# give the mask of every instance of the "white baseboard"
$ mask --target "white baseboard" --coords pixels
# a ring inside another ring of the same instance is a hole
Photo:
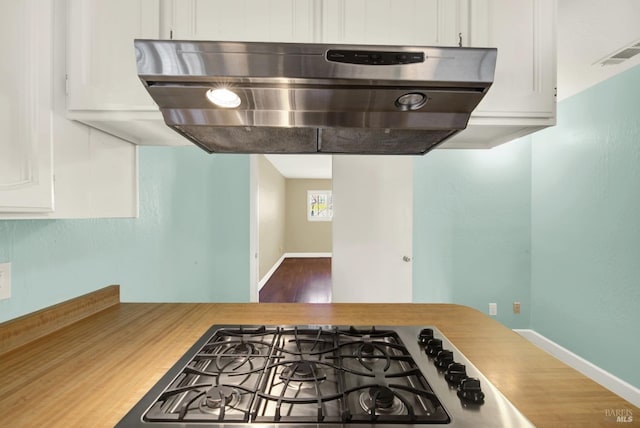
[[[284,253],[275,263],[271,268],[265,275],[258,283],[258,291],[265,285],[284,260],[284,259],[289,258],[330,258],[332,255],[332,253],[322,253]]]
[[[636,406],[640,407],[640,389],[639,389],[588,361],[576,354],[531,329],[514,329],[514,331],[528,340],[532,343],[593,380]]]
[[[317,252],[313,253],[285,253],[284,256],[286,258],[329,258],[333,255],[332,254],[331,252]]]
[[[273,274],[278,268],[285,258],[286,254],[283,254],[275,263],[271,268],[265,275],[258,283],[258,292],[265,285]]]

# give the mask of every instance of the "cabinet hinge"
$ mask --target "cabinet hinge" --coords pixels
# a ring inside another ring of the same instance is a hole
[[[459,39],[459,41],[458,46],[461,47],[463,46],[462,35],[461,31],[458,35]]]
[[[169,39],[172,40],[173,40],[173,31],[172,27],[169,31]]]
[[[65,74],[65,95],[68,96],[69,94],[69,81],[68,76],[69,75]]]

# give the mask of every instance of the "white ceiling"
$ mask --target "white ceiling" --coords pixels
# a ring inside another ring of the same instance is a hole
[[[557,32],[558,100],[563,100],[619,73],[640,64],[640,54],[621,64],[606,66],[597,65],[601,60],[634,43],[640,41],[640,0],[558,0]],[[331,155],[266,155],[268,159],[280,172],[285,178],[331,178]]]
[[[285,178],[329,179],[332,177],[332,155],[309,154],[307,155],[264,155]]]
[[[558,100],[562,100],[575,94],[634,66],[640,64],[640,54],[619,65],[602,66],[595,63],[640,40],[640,0],[558,0],[557,34],[558,44]]]

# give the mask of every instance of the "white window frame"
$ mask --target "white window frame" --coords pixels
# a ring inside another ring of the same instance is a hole
[[[332,207],[332,190],[308,190],[307,193],[306,209],[307,213],[307,220],[315,222],[316,221],[332,221],[333,210]],[[318,194],[323,194],[327,196],[329,203],[328,216],[311,216],[311,207],[312,195],[316,195]]]

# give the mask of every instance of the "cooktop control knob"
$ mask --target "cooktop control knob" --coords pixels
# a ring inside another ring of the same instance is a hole
[[[457,395],[463,400],[470,403],[478,404],[482,404],[484,401],[484,393],[481,391],[480,382],[477,378],[467,378],[462,380],[458,389]]]
[[[443,369],[445,369],[454,361],[453,352],[445,349],[445,350],[440,351],[435,358],[434,362],[437,367]]]
[[[448,367],[445,373],[445,379],[450,383],[455,386],[459,386],[462,380],[467,378],[466,368],[464,364],[453,362]]]
[[[433,339],[434,335],[433,333],[433,329],[429,328],[425,328],[420,331],[418,338],[418,341],[422,344],[427,344],[430,339]]]
[[[433,338],[435,339],[432,339],[428,340],[426,348],[426,352],[428,356],[432,357],[436,357],[438,354],[443,348],[442,347],[442,340]]]

